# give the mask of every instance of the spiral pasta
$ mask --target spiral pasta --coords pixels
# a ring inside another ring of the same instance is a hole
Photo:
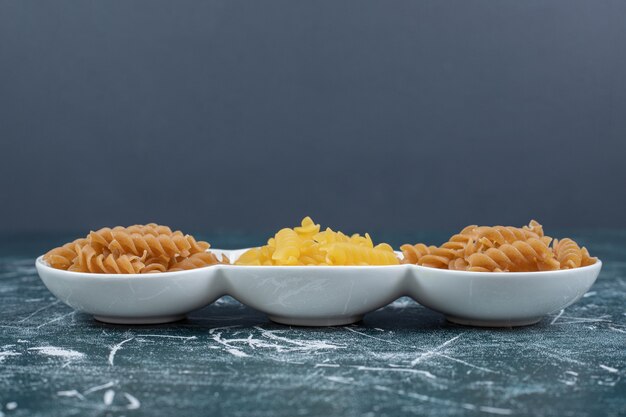
[[[152,223],[144,225],[135,225],[127,227],[118,226],[91,231],[86,238],[81,238],[49,251],[43,258],[53,268],[82,272],[123,274],[136,273],[156,273],[189,269],[229,262],[224,256],[221,261],[213,254],[207,251],[210,246],[207,242],[197,241],[192,235],[185,235],[179,231],[172,231],[169,227]]]
[[[81,272],[102,273],[129,274],[140,273],[145,266],[141,258],[133,255],[115,255],[111,253],[97,253],[91,246],[87,245],[82,247],[78,250],[76,259],[67,270]]]
[[[168,271],[173,271],[186,270],[193,269],[216,264],[221,263],[230,263],[227,257],[223,256],[222,261],[218,260],[217,256],[215,254],[208,252],[198,252],[171,265]]]
[[[276,262],[286,265],[296,265],[300,256],[300,237],[297,232],[291,229],[286,228],[281,230],[276,234],[274,239],[275,245],[274,251],[271,257]]]
[[[535,238],[531,238],[527,240],[520,240],[504,244],[497,248],[493,247],[489,248],[483,252],[478,252],[474,253],[467,258],[468,267],[467,270],[472,271],[492,271],[497,272],[508,271],[513,272],[530,271],[553,270],[559,269],[560,264],[555,257],[553,252],[545,242],[540,239]]]
[[[46,254],[44,258],[51,267],[59,269],[69,269],[81,248],[87,244],[87,239],[80,238],[57,248],[53,249]]]
[[[253,248],[245,252],[236,260],[235,265],[279,265],[283,266],[298,265],[389,265],[398,264],[399,260],[392,248],[386,244],[380,244],[375,247],[369,234],[362,235],[356,234],[350,236],[338,231],[333,231],[330,227],[320,232],[320,226],[314,223],[310,217],[305,217],[299,226],[292,229],[288,228],[282,229],[269,239],[267,245],[257,248]]]
[[[417,264],[420,259],[424,256],[430,253],[431,248],[434,248],[434,246],[429,247],[421,243],[413,245],[407,244],[401,246],[400,248],[403,254],[403,262],[410,264]]]
[[[555,240],[553,245],[555,254],[563,269],[569,269],[579,267],[581,266],[583,259],[583,254],[580,247],[571,239],[566,238],[559,240]]]
[[[389,247],[379,245],[373,248],[368,247],[361,245],[349,243],[335,243],[321,249],[326,255],[325,260],[328,265],[386,265],[399,263],[394,251]]]
[[[413,245],[407,244],[400,246],[403,253],[403,263],[407,263],[436,268],[482,272],[525,272],[568,269],[591,265],[597,261],[589,255],[586,248],[580,248],[572,239],[553,240],[550,236],[545,236],[542,225],[533,220],[527,225],[520,228],[508,226],[481,226],[471,225],[466,227],[458,234],[454,235],[446,242],[439,247],[425,245],[421,243]]]

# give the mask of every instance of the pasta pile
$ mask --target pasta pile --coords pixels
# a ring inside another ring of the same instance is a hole
[[[126,227],[103,228],[97,231],[93,231],[85,238],[81,238],[54,249],[45,254],[43,259],[53,268],[79,272],[123,274],[155,273],[187,270],[222,263],[229,263],[225,256],[221,261],[213,254],[206,251],[210,246],[207,242],[197,241],[190,235],[185,235],[179,231],[173,231],[168,227],[152,223],[145,225],[137,225]]]
[[[544,235],[543,228],[538,222],[532,220],[529,225],[519,228],[508,226],[468,226],[439,247],[420,244],[400,246],[404,256],[403,262],[442,269],[488,272],[525,272],[568,269],[594,264],[597,259],[590,257],[586,248],[579,247],[576,242],[568,238],[558,240]]]
[[[299,227],[282,229],[269,239],[267,245],[246,251],[234,264],[241,265],[278,265],[282,266],[293,265],[390,265],[399,264],[399,260],[391,247],[384,243],[374,246],[369,234],[348,236],[339,231],[335,232],[329,228],[320,232],[320,225],[314,223],[310,217],[305,217]]]

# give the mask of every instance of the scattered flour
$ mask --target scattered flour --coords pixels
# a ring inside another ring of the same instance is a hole
[[[108,359],[109,364],[112,366],[114,365],[114,359],[117,352],[122,346],[124,344],[134,339],[134,336],[127,339],[126,339],[112,347],[109,354]]]
[[[129,404],[125,407],[129,410],[132,410],[140,408],[141,404],[139,400],[135,397],[132,395],[128,393],[123,393],[124,397],[127,399],[128,403]]]
[[[75,390],[59,391],[57,393],[58,396],[69,397],[73,397],[78,398],[81,400],[85,400],[85,398],[81,393],[74,389]]]
[[[59,357],[67,359],[79,359],[85,356],[83,353],[70,349],[65,349],[57,347],[51,346],[44,346],[40,347],[36,347],[30,348],[28,350],[36,351],[43,355],[55,357]]]
[[[354,378],[345,377],[337,376],[327,376],[326,379],[331,381],[334,382],[346,384],[350,384],[354,383]]]
[[[109,390],[105,391],[103,398],[103,403],[108,406],[112,404],[115,396],[115,391],[108,389]]]
[[[93,392],[94,392],[109,388],[114,386],[116,382],[112,381],[109,382],[105,384],[92,387],[84,391],[84,395],[87,395]]]
[[[250,356],[246,353],[238,349],[234,348],[227,348],[226,351],[234,356],[239,357],[248,357]]]
[[[5,358],[12,356],[18,356],[22,354],[17,352],[11,351],[0,351],[0,363],[4,361]]]
[[[615,373],[619,372],[619,370],[615,368],[601,364],[600,363],[599,367],[611,373]]]

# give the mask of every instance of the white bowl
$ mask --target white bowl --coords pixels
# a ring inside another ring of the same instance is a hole
[[[406,265],[382,266],[309,267],[305,266],[290,267],[217,265],[185,271],[148,274],[97,274],[72,272],[50,268],[40,256],[36,262],[36,268],[46,287],[59,299],[74,309],[93,315],[99,321],[124,324],[145,324],[170,322],[182,319],[187,313],[207,305],[224,295],[230,295],[247,305],[267,314],[271,320],[283,324],[307,326],[326,326],[347,324],[360,321],[365,313],[381,308],[402,295],[407,274],[411,267]],[[234,261],[243,251],[211,250],[218,255],[225,254]]]
[[[584,295],[594,283],[599,274],[602,264],[599,259],[594,265],[566,270],[534,272],[476,272],[458,271],[415,266],[408,287],[408,295],[424,306],[441,313],[451,322],[466,325],[492,327],[509,327],[533,324],[541,320],[545,315],[556,312],[572,304]]]
[[[267,314],[271,320],[282,324],[306,326],[327,326],[348,324],[360,321],[364,314],[385,306],[403,294],[407,275],[410,271],[409,265],[395,265],[391,266],[220,266],[226,278],[228,294],[245,304]]]
[[[544,316],[566,307],[580,298],[591,286],[599,274],[601,262],[587,267],[558,271],[518,273],[486,273],[444,270],[410,265],[372,266],[255,266],[217,265],[186,271],[151,274],[95,274],[71,272],[51,268],[39,257],[36,262],[38,273],[49,290],[62,301],[77,310],[91,314],[100,321],[129,324],[170,322],[184,318],[187,313],[207,305],[224,295],[231,295],[243,303],[267,314],[271,320],[288,325],[317,326],[343,325],[361,320],[364,314],[382,307],[400,296],[409,295],[422,305],[444,314],[452,322],[468,325],[506,327],[534,324]],[[225,254],[233,261],[246,250],[210,250],[217,254]]]
[[[184,271],[148,274],[100,274],[73,272],[51,268],[39,257],[36,261],[36,267],[39,275],[46,286],[55,296],[69,306],[79,311],[91,314],[99,321],[123,324],[143,324],[164,323],[183,319],[187,313],[211,303],[224,294],[225,283],[213,266]]]

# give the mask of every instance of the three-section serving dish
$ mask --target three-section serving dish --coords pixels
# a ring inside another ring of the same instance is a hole
[[[36,269],[47,288],[64,303],[79,311],[93,315],[99,321],[124,324],[146,324],[171,322],[182,319],[190,312],[210,304],[222,296],[228,295],[253,308],[267,314],[270,319],[281,324],[305,326],[332,326],[358,322],[366,314],[382,307],[402,296],[410,296],[423,306],[444,314],[449,321],[465,325],[503,327],[527,325],[540,321],[546,315],[563,309],[576,301],[586,293],[598,277],[602,264],[599,260],[591,265],[573,269],[537,272],[474,272],[439,269],[407,264],[376,266],[250,266],[218,264],[195,269],[155,274],[95,274],[53,269],[40,256],[36,261]],[[225,254],[234,262],[245,250],[210,250],[217,254]]]

